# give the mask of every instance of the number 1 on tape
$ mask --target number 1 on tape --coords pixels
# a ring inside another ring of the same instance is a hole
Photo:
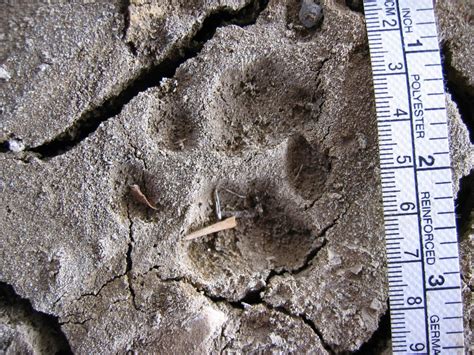
[[[463,319],[458,247],[453,195],[446,106],[441,60],[436,25],[432,0],[364,0],[365,16],[371,57],[377,116],[389,286],[389,294],[393,352],[411,354],[415,353],[432,354],[464,354]]]

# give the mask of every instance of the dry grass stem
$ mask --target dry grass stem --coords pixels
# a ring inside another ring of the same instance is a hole
[[[241,198],[244,199],[246,198],[246,196],[239,194],[231,190],[226,188],[225,191],[226,191],[232,194],[233,195]]]
[[[140,203],[145,205],[150,208],[154,210],[157,210],[157,206],[148,199],[142,192],[139,186],[135,184],[134,185],[130,185],[130,187],[131,193],[135,200]]]
[[[192,233],[187,235],[184,239],[186,240],[190,240],[194,239],[214,233],[225,230],[235,228],[237,225],[236,216],[231,217],[224,220],[203,228]]]
[[[218,190],[216,187],[214,196],[215,198],[215,203],[216,215],[219,221],[220,220],[222,219],[222,214],[221,209],[220,200],[218,192]]]
[[[295,181],[296,180],[298,179],[301,172],[303,168],[303,164],[301,164],[295,177]]]

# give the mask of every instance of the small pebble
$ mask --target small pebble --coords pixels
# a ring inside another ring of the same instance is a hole
[[[323,18],[323,14],[322,7],[318,4],[317,4],[312,0],[302,0],[300,9],[299,14],[299,18],[304,27],[309,29],[314,27],[320,24]]]
[[[38,67],[38,69],[41,73],[42,72],[49,68],[49,65],[44,63],[42,65],[41,63]]]
[[[21,140],[17,139],[12,139],[8,141],[8,146],[10,151],[15,152],[20,152],[24,150],[25,149],[25,145],[24,144]]]
[[[2,66],[0,66],[0,79],[7,81],[11,79],[11,76],[6,69]]]

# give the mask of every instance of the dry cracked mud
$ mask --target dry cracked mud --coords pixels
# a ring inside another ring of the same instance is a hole
[[[375,113],[368,47],[361,1],[321,0],[324,18],[315,28],[306,28],[299,20],[301,0],[150,0],[66,2],[61,1],[3,2],[0,79],[1,115],[0,353],[316,353],[381,353],[390,350],[385,255]],[[467,1],[438,1],[436,9],[443,50],[452,155],[461,250],[467,352],[472,340],[472,299],[473,187],[472,105],[474,79],[472,5]],[[217,189],[223,216],[238,216],[238,227],[185,242],[184,235],[216,221],[215,192]],[[133,198],[129,187],[135,183],[156,207],[156,211]]]

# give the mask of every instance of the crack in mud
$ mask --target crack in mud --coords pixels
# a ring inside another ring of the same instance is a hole
[[[450,92],[453,100],[456,104],[460,113],[461,118],[468,130],[471,143],[474,143],[474,87],[470,86],[468,78],[455,68],[452,63],[453,57],[453,53],[449,42],[444,42],[441,49],[443,56],[443,71],[447,90]],[[474,209],[474,169],[471,169],[470,173],[460,179],[459,190],[455,202],[455,212],[458,235],[458,240],[461,241],[467,236],[470,229],[474,215],[471,213]],[[462,279],[465,276],[461,275]]]
[[[203,289],[199,287],[189,280],[183,277],[181,278],[171,278],[163,279],[157,274],[155,275],[163,282],[180,282],[191,286],[194,290],[208,299],[213,304],[223,303],[232,308],[240,311],[245,310],[247,305],[262,305],[268,309],[270,309],[288,316],[294,319],[298,319],[302,321],[307,325],[308,325],[318,338],[325,349],[331,354],[336,354],[329,345],[325,343],[322,334],[312,321],[304,314],[293,314],[282,307],[275,307],[269,304],[260,298],[258,302],[248,303],[245,305],[243,300],[248,296],[248,294],[239,300],[237,301],[230,301],[223,297],[218,297],[211,295]],[[228,346],[230,341],[225,345]]]
[[[376,355],[381,353],[385,349],[386,349],[391,339],[390,313],[389,307],[387,305],[387,309],[384,314],[380,317],[378,327],[369,339],[357,350],[353,352],[349,352],[346,354],[369,355]]]
[[[96,292],[90,292],[82,294],[76,299],[73,302],[81,301],[80,300],[85,297],[95,297],[99,296],[103,289],[110,284],[120,278],[126,276],[130,294],[132,298],[132,303],[137,310],[135,299],[135,293],[132,287],[131,274],[133,266],[132,256],[134,240],[133,235],[133,222],[132,218],[130,214],[130,208],[127,203],[127,215],[129,222],[128,231],[128,238],[127,249],[125,257],[126,261],[125,271],[117,275],[115,275],[104,283],[100,287]],[[59,299],[55,301],[55,304],[60,301],[60,299],[65,295],[62,295]]]
[[[127,274],[125,273],[121,273],[123,274],[116,275],[111,278],[104,283],[104,284],[100,286],[99,290],[96,292],[90,292],[82,294],[76,299],[72,302],[76,302],[81,300],[82,298],[87,297],[95,297],[99,296],[102,290],[107,286],[116,280],[125,276]],[[57,300],[56,303],[58,302]]]
[[[28,322],[29,326],[35,328],[39,335],[39,342],[32,344],[36,348],[41,347],[41,350],[45,350],[52,351],[51,346],[57,349],[56,353],[67,354],[72,354],[71,348],[66,336],[61,329],[61,324],[56,316],[38,311],[34,309],[31,303],[28,299],[23,298],[16,293],[12,285],[0,281],[0,306],[3,315],[7,314],[7,308],[12,310],[16,321],[20,323],[19,325],[24,329],[25,325],[23,322]]]
[[[126,84],[121,92],[105,100],[102,104],[83,113],[74,123],[53,139],[35,147],[28,147],[24,151],[36,153],[43,159],[52,158],[63,154],[76,146],[96,131],[100,124],[121,113],[124,106],[140,93],[150,88],[158,86],[163,78],[172,78],[182,64],[198,55],[204,46],[214,35],[218,28],[230,25],[237,25],[243,27],[254,24],[262,11],[266,8],[269,0],[254,0],[243,8],[234,11],[227,8],[222,8],[208,15],[200,27],[191,38],[187,38],[182,42],[173,46],[166,57],[159,63],[143,69],[139,75]],[[0,142],[0,152],[8,152],[8,142]],[[124,12],[128,14],[128,5],[125,1],[123,7],[127,6]],[[126,31],[128,21],[125,17],[124,31]]]
[[[474,142],[474,87],[470,86],[468,82],[468,78],[465,76],[454,67],[452,63],[453,57],[452,51],[448,42],[442,43],[442,52],[444,60],[443,62],[443,66],[445,81],[448,90],[451,94],[454,101],[456,103],[461,115],[462,119],[469,131],[470,139],[471,143]]]
[[[83,325],[90,321],[94,319],[95,318],[88,318],[78,321],[72,321],[68,320],[63,322],[59,322],[60,325]]]
[[[459,234],[459,240],[462,240],[463,236],[467,235],[467,232],[471,229],[472,213],[474,209],[474,169],[471,169],[470,174],[465,176],[460,179],[460,185],[459,191],[457,197],[455,201],[455,211],[458,234]]]
[[[121,7],[121,12],[123,16],[124,24],[123,30],[122,33],[122,38],[124,42],[128,47],[131,53],[135,56],[137,55],[137,50],[133,42],[129,41],[126,41],[127,33],[130,26],[130,12],[129,8],[130,4],[130,0],[122,0]]]
[[[323,243],[320,247],[316,248],[309,253],[305,258],[305,262],[300,268],[290,271],[283,272],[277,273],[272,270],[273,274],[271,272],[267,279],[264,287],[263,287],[261,292],[265,291],[271,280],[274,276],[281,275],[287,273],[292,275],[296,275],[306,270],[310,267],[312,262],[323,248],[327,245],[327,241],[326,236],[328,232],[336,226],[340,219],[342,219],[350,208],[350,206],[332,223],[327,227],[323,229],[317,238],[323,238]],[[285,314],[297,317],[301,319],[306,324],[310,327],[320,340],[323,346],[329,354],[334,354],[336,353],[332,348],[325,340],[323,336],[321,331],[317,328],[314,322],[303,313],[299,314],[294,314],[289,310],[282,306],[273,306],[264,301],[261,297],[260,299],[262,303],[275,310],[277,310]]]
[[[133,257],[132,259],[133,246],[135,242],[133,235],[133,220],[130,215],[130,207],[127,203],[127,212],[129,223],[129,237],[128,246],[126,254],[126,267],[125,274],[127,278],[128,288],[132,299],[132,303],[135,309],[138,310],[136,303],[135,292],[132,285],[132,281]]]
[[[326,351],[330,354],[336,354],[336,352],[332,349],[330,345],[326,343],[320,330],[316,327],[315,323],[304,314],[294,314],[288,310],[283,307],[279,306],[276,307],[263,301],[262,304],[266,306],[269,309],[271,309],[291,317],[296,318],[302,320],[305,324],[309,326],[319,339],[322,345]]]

